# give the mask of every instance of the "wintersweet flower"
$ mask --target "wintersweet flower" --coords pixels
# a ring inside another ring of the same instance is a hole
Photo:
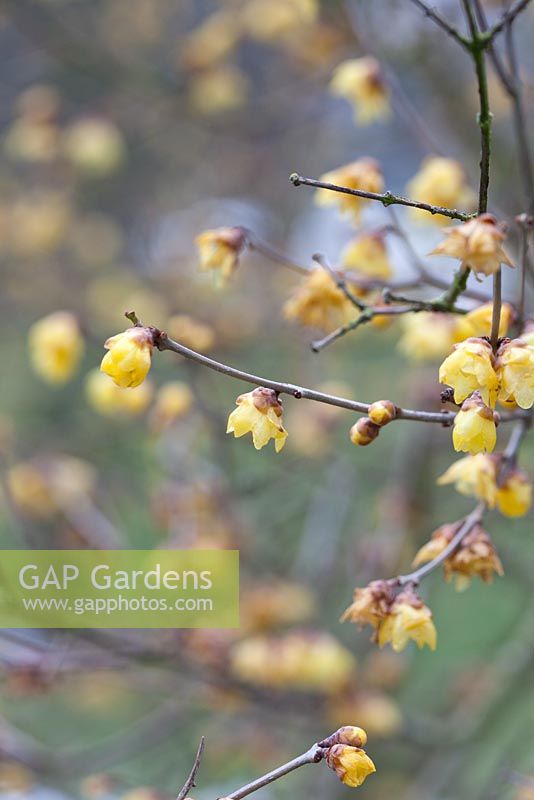
[[[470,337],[489,337],[491,333],[493,306],[493,302],[488,302],[465,314],[456,316],[455,337],[455,342],[459,342]],[[514,318],[514,312],[512,306],[508,303],[503,303],[501,309],[499,332],[499,337],[505,336]]]
[[[377,580],[372,582],[363,588],[356,588],[354,592],[352,604],[346,609],[341,618],[341,622],[350,621],[362,627],[369,624],[376,629],[386,617],[388,613],[394,598],[391,587],[385,580]]]
[[[378,193],[382,192],[384,188],[383,177],[378,162],[370,158],[363,158],[321,176],[320,181],[349,188]],[[315,202],[321,206],[338,206],[342,213],[350,214],[357,222],[362,210],[369,201],[365,198],[324,189],[318,189],[315,194]]]
[[[148,379],[138,386],[128,389],[119,387],[110,377],[96,368],[86,376],[85,389],[88,402],[93,409],[104,416],[119,418],[140,416],[149,406],[153,396],[153,387]]]
[[[199,255],[199,266],[201,271],[213,271],[221,283],[229,279],[239,264],[239,257],[246,244],[246,234],[240,227],[223,227],[211,230],[207,230],[198,235],[195,240]]]
[[[396,653],[405,649],[410,640],[414,640],[419,648],[428,645],[431,650],[435,650],[437,641],[437,635],[430,610],[422,601],[413,589],[407,588],[395,598],[385,619],[380,623],[377,633],[377,640],[380,648],[389,642]]]
[[[534,403],[534,345],[530,345],[521,339],[505,340],[500,346],[496,356],[496,371],[500,381],[499,394],[499,400],[504,403],[512,401],[523,409],[531,408]]]
[[[151,410],[149,422],[152,429],[157,432],[161,431],[170,426],[175,422],[185,416],[190,410],[194,401],[194,397],[190,388],[186,383],[179,381],[170,381],[161,386],[158,391],[156,396],[154,405]]]
[[[35,323],[29,330],[28,341],[32,366],[38,375],[50,384],[60,385],[65,383],[72,377],[76,370],[83,354],[84,344],[77,321],[74,315],[65,311],[57,311]]]
[[[367,734],[365,730],[358,726],[344,725],[337,730],[330,736],[318,743],[320,747],[328,748],[338,744],[348,745],[359,748],[364,747],[367,742]]]
[[[494,546],[489,536],[480,525],[475,525],[471,531],[464,537],[461,543],[455,551],[445,559],[444,564],[445,579],[449,581],[454,575],[456,579],[456,589],[462,590],[468,587],[472,577],[480,577],[483,582],[488,583],[492,582],[494,574],[503,575],[503,568]],[[443,525],[433,533],[431,540],[421,547],[413,561],[414,566],[430,561],[442,554],[459,530],[464,521]]]
[[[203,353],[211,349],[215,340],[215,332],[212,327],[190,316],[181,314],[172,316],[168,322],[165,329],[170,337],[178,341],[185,346]]]
[[[376,771],[376,767],[371,759],[363,749],[343,744],[336,744],[329,748],[326,755],[326,763],[337,775],[341,782],[350,787],[357,787],[361,785],[369,775]]]
[[[374,57],[365,57],[343,61],[338,65],[334,71],[330,84],[330,91],[334,94],[345,98],[353,107],[356,124],[366,125],[375,121],[387,119],[390,114],[389,92],[382,73],[379,62]]]
[[[317,268],[310,271],[310,274],[305,277],[292,296],[286,301],[283,311],[286,318],[290,320],[297,320],[303,325],[319,328],[325,331],[331,330],[347,322],[355,316],[355,309],[353,305],[337,285],[330,274],[322,268]]]
[[[406,314],[401,317],[400,324],[403,332],[398,344],[398,348],[405,356],[414,361],[431,361],[446,356],[456,342],[466,337],[457,335],[457,321],[454,315],[450,314],[434,312],[420,312],[416,314]]]
[[[383,280],[389,280],[393,272],[387,251],[384,234],[379,233],[362,234],[351,240],[344,249],[341,257],[344,268],[354,270],[368,277]]]
[[[467,496],[473,496],[483,501],[491,508],[495,507],[497,500],[497,462],[495,458],[486,454],[480,453],[475,455],[462,458],[453,463],[437,480],[437,485],[445,485],[453,483],[458,492]]]
[[[483,452],[492,452],[496,443],[496,422],[498,415],[484,403],[479,392],[474,392],[463,404],[455,418],[453,432],[453,445],[456,451],[468,452],[472,455]]]
[[[116,384],[122,388],[133,388],[139,386],[145,379],[150,369],[152,354],[154,347],[154,333],[153,329],[140,326],[133,326],[125,331],[107,339],[104,346],[109,352],[103,357],[100,369],[114,380]]]
[[[498,488],[497,495],[497,506],[502,514],[509,517],[519,517],[525,515],[529,510],[532,504],[532,483],[526,473],[522,470],[514,467],[506,473],[504,479]]]
[[[494,360],[491,345],[485,340],[478,338],[470,338],[454,346],[452,353],[448,356],[442,364],[439,371],[439,381],[454,388],[454,401],[459,404],[475,391],[479,391],[485,403],[494,407],[497,398],[498,382],[494,367]]]
[[[380,430],[380,425],[373,421],[368,417],[362,417],[351,428],[349,434],[352,443],[359,446],[366,446],[373,442],[378,437]]]
[[[233,433],[236,439],[248,433],[252,433],[254,447],[259,450],[267,444],[271,438],[274,439],[275,449],[277,453],[283,448],[288,434],[283,425],[283,412],[282,405],[274,390],[263,387],[259,387],[250,392],[240,395],[236,401],[238,407],[228,417],[227,433]]]
[[[502,243],[506,237],[502,228],[491,214],[483,214],[458,226],[448,228],[443,230],[448,236],[429,254],[449,256],[460,260],[462,269],[471,268],[476,274],[490,275],[497,271],[502,263],[512,267],[514,266],[503,248]]]
[[[369,418],[372,422],[381,427],[385,426],[395,419],[399,411],[398,407],[391,400],[379,400],[381,401],[376,401],[369,406],[368,413]]]
[[[475,192],[467,185],[465,172],[460,164],[456,160],[433,156],[424,161],[419,171],[409,183],[407,189],[409,196],[433,205],[451,208],[460,207],[470,209],[476,200]],[[447,219],[438,215],[433,216],[414,208],[411,213],[419,219],[440,224],[446,223]]]
[[[241,24],[248,35],[260,41],[269,42],[278,42],[294,33],[297,28],[299,32],[316,22],[319,12],[319,5],[318,0],[249,0],[243,7],[240,13],[240,20]]]

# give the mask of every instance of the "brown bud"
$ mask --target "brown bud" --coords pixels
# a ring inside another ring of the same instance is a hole
[[[353,444],[363,446],[370,444],[379,434],[380,428],[377,424],[367,417],[363,417],[356,422],[350,429],[350,438]]]
[[[317,744],[321,747],[330,748],[334,745],[339,744],[350,745],[359,748],[365,746],[367,739],[367,734],[363,729],[357,726],[343,726],[325,739]]]

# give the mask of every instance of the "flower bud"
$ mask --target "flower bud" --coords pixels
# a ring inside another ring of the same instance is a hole
[[[328,749],[326,756],[326,762],[329,768],[335,771],[340,780],[346,785],[352,787],[356,787],[361,785],[369,775],[376,771],[375,765],[368,755],[361,749],[343,744],[336,744]]]
[[[344,744],[359,748],[363,747],[367,742],[367,733],[361,727],[355,726],[342,726],[330,736],[318,743],[322,747],[327,747],[329,748],[336,744]]]
[[[140,385],[146,377],[151,365],[151,359],[154,346],[154,329],[135,325],[125,331],[107,339],[104,345],[108,352],[101,361],[101,371],[109,375],[117,385],[123,388],[133,388]]]
[[[383,426],[395,419],[398,412],[398,410],[394,403],[388,400],[381,400],[373,403],[368,410],[368,415],[372,422],[379,426]]]
[[[366,446],[376,439],[380,431],[380,427],[368,417],[363,417],[356,422],[350,429],[350,438],[353,444],[361,446]]]

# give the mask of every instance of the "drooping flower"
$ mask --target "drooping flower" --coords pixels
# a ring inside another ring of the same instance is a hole
[[[522,470],[515,467],[506,472],[504,479],[499,485],[497,492],[497,506],[502,514],[509,517],[517,517],[525,515],[529,510],[532,504],[532,483],[526,473]]]
[[[371,773],[376,772],[376,768],[372,760],[363,749],[343,744],[336,744],[329,748],[326,755],[326,763],[337,775],[341,782],[350,787],[357,787],[361,785]]]
[[[118,418],[139,416],[148,408],[153,396],[153,387],[148,379],[141,384],[133,388],[121,388],[106,374],[95,368],[87,375],[85,385],[87,399],[91,407],[101,415]]]
[[[60,385],[65,383],[74,375],[84,351],[84,344],[76,317],[68,311],[57,311],[35,323],[30,329],[28,336],[29,347],[32,366],[38,375],[50,384]]]
[[[479,306],[473,310],[464,315],[457,315],[455,318],[456,323],[455,328],[455,342],[459,342],[467,338],[474,337],[489,337],[491,333],[493,306],[492,301]],[[499,337],[505,336],[512,321],[513,321],[514,313],[512,306],[508,303],[502,303],[499,328]]]
[[[334,71],[330,84],[330,90],[333,94],[343,97],[353,106],[355,121],[362,126],[378,120],[388,119],[390,113],[389,92],[378,61],[372,57],[364,57],[344,61],[338,65]]]
[[[350,621],[362,627],[370,624],[373,628],[377,628],[387,615],[395,596],[389,583],[383,580],[371,581],[365,588],[356,588],[354,592],[352,604],[346,609],[341,618],[341,622]]]
[[[362,234],[351,240],[343,251],[341,258],[344,268],[354,270],[365,276],[382,280],[389,280],[392,275],[392,269],[385,242],[385,235],[381,233],[372,233],[370,234]]]
[[[321,176],[320,181],[349,188],[378,193],[382,192],[384,187],[382,174],[378,162],[370,158],[362,158],[338,169],[327,173]],[[315,200],[318,205],[325,206],[338,206],[341,212],[351,215],[355,221],[359,219],[362,209],[369,203],[368,199],[325,189],[318,189],[315,194]]]
[[[127,330],[107,339],[104,346],[109,352],[103,357],[100,369],[114,380],[117,385],[123,388],[131,388],[139,386],[144,380],[150,369],[152,354],[154,347],[154,333],[153,329],[140,326],[133,326]]]
[[[468,186],[465,173],[461,165],[456,160],[434,156],[426,159],[418,172],[409,183],[407,189],[409,196],[432,205],[450,208],[460,207],[470,209],[474,204],[476,196],[473,190]],[[447,218],[439,215],[431,215],[421,210],[414,209],[410,212],[418,218],[427,222],[442,224],[447,223]]]
[[[242,228],[236,227],[224,227],[211,230],[207,230],[198,235],[195,239],[199,254],[199,265],[201,271],[213,271],[221,282],[228,280],[238,266],[239,257],[246,244],[246,235]]]
[[[254,447],[259,450],[269,442],[271,438],[274,439],[275,449],[277,453],[283,448],[288,434],[283,425],[283,412],[282,405],[274,390],[263,387],[259,387],[250,392],[240,395],[236,401],[238,407],[231,412],[228,420],[227,433],[232,433],[238,438],[248,433],[252,433]]]
[[[534,403],[534,345],[530,345],[521,339],[504,340],[496,353],[496,371],[500,382],[499,393],[499,400],[505,403],[513,402],[524,409],[531,408]]]
[[[492,453],[496,443],[496,422],[498,415],[483,402],[480,392],[476,391],[465,400],[455,418],[453,432],[453,445],[456,451],[468,452],[472,455],[485,452]]]
[[[491,508],[495,507],[497,500],[497,462],[494,457],[483,453],[462,458],[453,463],[437,481],[438,485],[445,485],[453,483],[457,491],[463,495],[472,496],[484,501]]]
[[[432,651],[436,649],[437,635],[430,609],[425,605],[413,589],[407,588],[396,597],[387,614],[378,627],[377,636],[378,643],[381,648],[389,642],[396,653],[405,649],[410,640],[414,640],[420,649],[427,644]]]
[[[478,274],[491,275],[499,269],[502,263],[512,267],[514,266],[502,246],[506,236],[502,228],[491,214],[483,214],[457,226],[443,230],[447,235],[446,239],[442,242],[432,251],[430,255],[446,255],[460,260],[462,269],[469,268]]]
[[[436,360],[447,355],[458,340],[457,335],[457,319],[451,314],[432,312],[420,312],[420,313],[403,315],[400,322],[403,333],[398,343],[399,350],[408,358],[415,361],[425,361]]]
[[[471,531],[463,538],[459,546],[445,560],[443,564],[446,581],[456,576],[456,589],[461,590],[467,588],[472,577],[480,577],[483,582],[491,583],[495,573],[500,576],[504,574],[501,562],[494,546],[487,532],[479,525],[475,525]],[[434,532],[430,541],[420,548],[413,561],[414,566],[430,561],[442,554],[461,528],[463,521],[444,525]]]
[[[283,311],[286,318],[292,320],[297,320],[304,325],[328,331],[346,323],[355,316],[356,311],[353,305],[326,270],[319,268],[310,271],[309,275],[305,276],[293,295],[286,301]]]
[[[454,389],[454,401],[459,404],[475,391],[479,391],[485,403],[494,407],[496,402],[498,387],[498,380],[495,372],[492,348],[488,341],[478,338],[470,338],[454,346],[452,353],[448,356],[442,364],[439,371],[439,381],[450,386]]]

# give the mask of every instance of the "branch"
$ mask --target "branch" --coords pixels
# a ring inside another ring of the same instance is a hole
[[[199,769],[205,742],[205,738],[203,735],[200,740],[192,768],[186,781],[177,796],[176,800],[185,800],[191,788],[196,787],[196,777]]]
[[[290,180],[293,185],[297,187],[303,185],[351,195],[380,202],[384,207],[388,207],[392,205],[400,205],[419,209],[427,212],[433,215],[441,215],[456,220],[467,221],[474,215],[441,206],[436,206],[426,203],[405,198],[401,196],[395,195],[388,191],[384,193],[377,193],[344,187],[310,178],[305,177],[293,172],[290,176]]]
[[[485,34],[484,39],[488,43],[492,41],[494,37],[513,22],[519,13],[521,13],[529,4],[532,0],[518,0],[514,4],[501,18],[499,22],[495,25]]]
[[[227,800],[239,800],[286,775],[295,770],[305,765],[319,762],[323,759],[325,750],[315,743],[310,749],[301,755],[294,759],[249,783],[227,795]]]
[[[429,5],[423,0],[411,0],[411,2],[421,9],[426,16],[431,19],[444,31],[453,39],[463,47],[468,49],[469,45],[469,40],[467,39],[443,17],[439,13],[436,9]]]
[[[521,333],[525,318],[526,286],[526,277],[528,266],[529,233],[534,227],[534,219],[525,214],[521,214],[515,219],[520,229],[521,238],[520,265],[519,286],[517,308],[517,321],[516,323],[518,332]]]
[[[152,327],[155,345],[159,351],[170,351],[175,353],[215,371],[233,378],[258,386],[268,387],[281,394],[286,394],[298,399],[307,399],[346,409],[361,414],[367,414],[370,404],[365,403],[321,392],[293,384],[273,380],[252,374],[215,360],[191,349],[169,338],[164,331]],[[407,409],[399,407],[396,419],[433,423],[450,426],[453,422],[457,412],[447,411],[435,412],[420,410]],[[520,409],[510,412],[502,412],[501,417],[501,423],[524,418],[529,412]],[[128,312],[128,319],[137,319],[134,312]]]

